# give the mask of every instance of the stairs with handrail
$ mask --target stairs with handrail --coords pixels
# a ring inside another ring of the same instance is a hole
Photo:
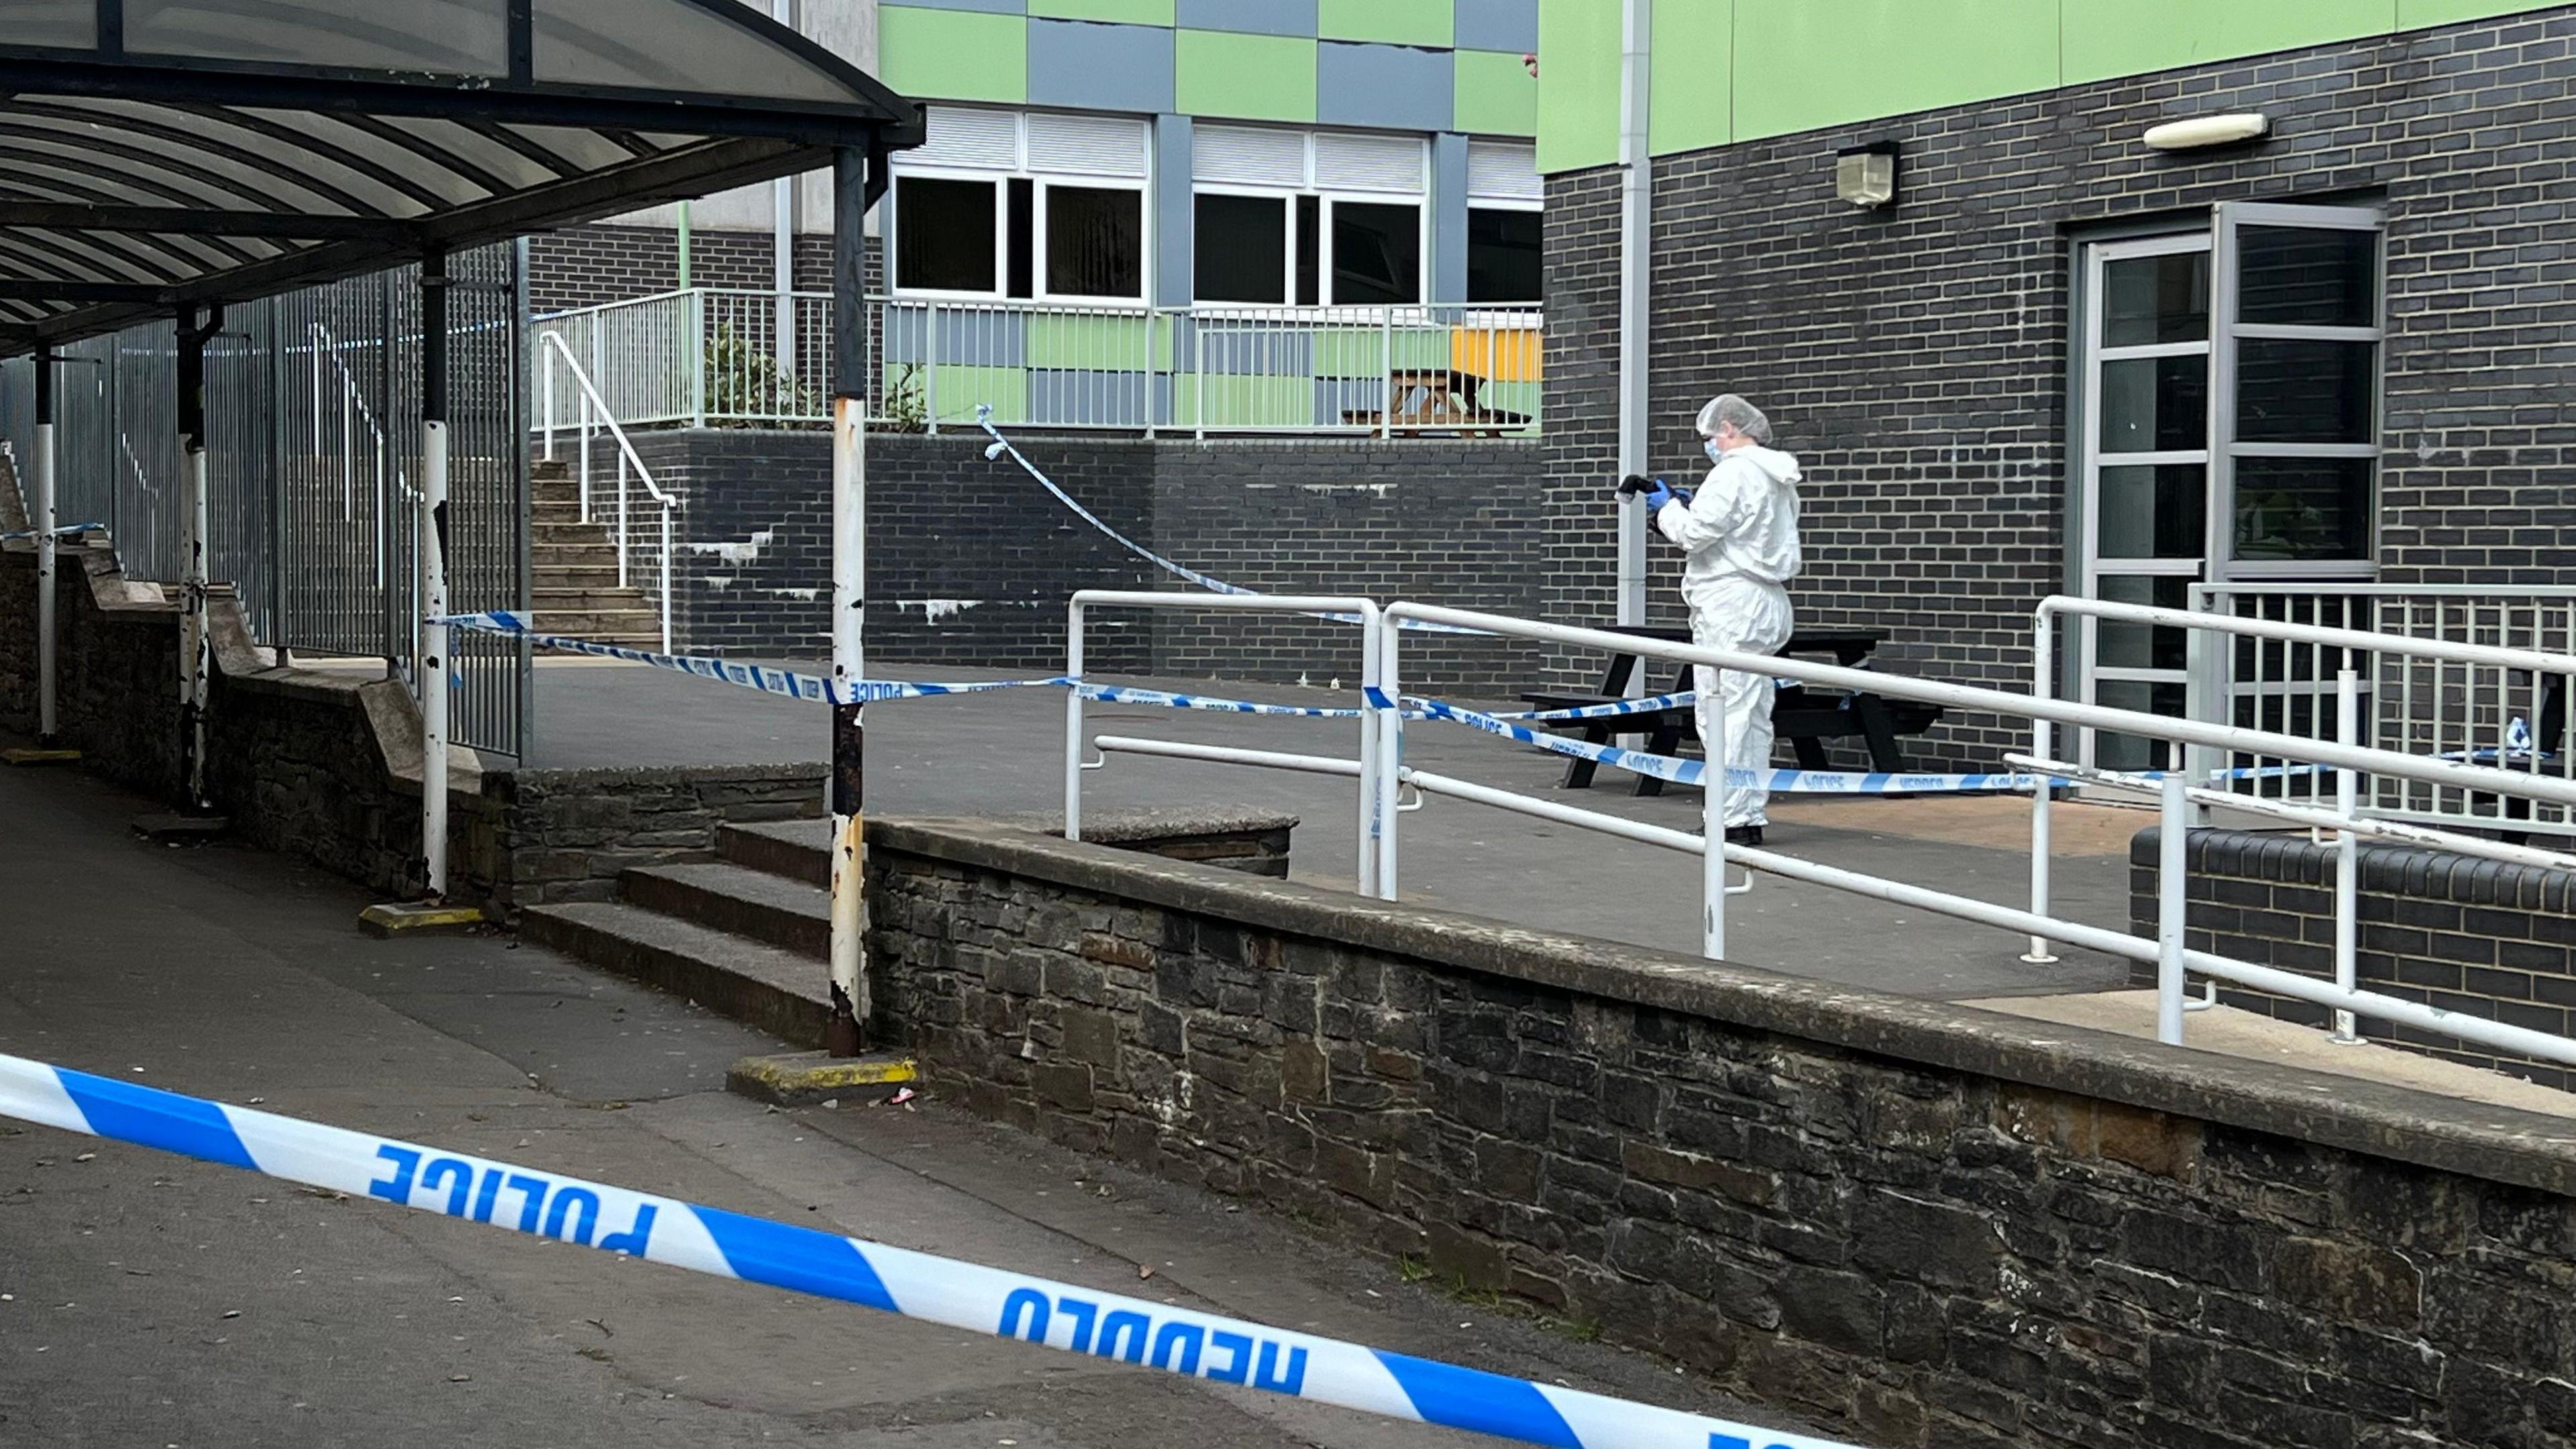
[[[618,583],[618,551],[611,522],[582,520],[578,485],[564,460],[538,460],[532,464],[530,483],[531,608],[536,630],[647,650],[663,648],[659,609],[645,589]]]

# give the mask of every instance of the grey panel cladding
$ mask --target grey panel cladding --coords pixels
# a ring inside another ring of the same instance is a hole
[[[1028,21],[1027,68],[1030,104],[1157,114],[1175,109],[1174,30],[1162,27],[1039,18]]]
[[[1792,587],[1801,623],[1886,632],[1884,666],[1953,682],[2026,690],[2033,605],[2063,585],[2062,514],[2067,476],[2068,265],[2086,226],[2153,218],[2189,227],[2217,200],[2384,201],[2389,217],[2381,572],[2387,582],[2508,586],[2576,582],[2576,421],[2568,415],[2576,364],[2565,352],[2576,258],[2561,237],[2576,123],[2567,106],[2576,9],[2560,10],[2158,74],[1659,159],[1656,166],[1651,420],[1655,465],[1678,474],[1701,472],[1689,420],[1711,394],[1740,390],[1767,406],[1786,446],[1804,458],[1808,574]],[[1549,178],[1547,383],[1549,535],[1542,588],[1550,617],[1595,623],[1613,618],[1615,550],[1606,485],[1614,455],[1619,183],[1604,169]],[[1888,213],[1860,214],[1833,198],[1835,150],[1878,138],[1904,145],[1900,201]],[[2250,148],[2163,156],[2137,140],[2155,122],[2236,110],[2268,114],[2275,139]],[[1927,743],[1925,762],[1989,768],[2025,731],[1992,719],[1952,718]],[[1677,618],[1673,549],[1654,546],[1653,618]]]
[[[1454,72],[1451,52],[1387,44],[1324,41],[1319,44],[1317,56],[1317,112],[1319,123],[1436,132],[1454,125]]]
[[[1141,545],[1227,581],[1265,592],[1340,592],[1528,614],[1536,604],[1531,560],[1543,534],[1534,444],[1512,441],[1156,441],[1090,438],[1016,438],[1031,460],[1108,524]],[[870,661],[1053,671],[1063,664],[1065,601],[1077,588],[1164,588],[1175,581],[1078,520],[1013,465],[984,459],[979,437],[872,434],[868,440]],[[686,650],[746,657],[820,657],[829,640],[823,588],[829,576],[829,438],[821,432],[723,429],[637,434],[648,468],[685,499],[676,629]],[[1100,671],[1284,681],[1358,678],[1358,631],[1329,621],[1190,612],[1104,613],[1088,640],[1089,664]],[[1526,686],[1538,663],[1530,646],[1444,637],[1407,652],[1407,681],[1484,699]]]
[[[1176,23],[1182,28],[1292,36],[1312,38],[1319,34],[1318,0],[1177,0]]]
[[[1455,0],[1455,45],[1462,49],[1534,52],[1538,49],[1539,19],[1539,0]]]

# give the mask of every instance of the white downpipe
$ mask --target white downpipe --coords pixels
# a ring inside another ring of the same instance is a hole
[[[2336,985],[2347,991],[2357,990],[2358,874],[2358,834],[2348,826],[2357,816],[2358,776],[2349,769],[2336,771],[2337,813],[2348,825],[2337,832],[2334,963]],[[2339,670],[2337,681],[2337,743],[2349,747],[2359,744],[2358,679],[2355,670]],[[2336,1011],[2330,1039],[2339,1044],[2358,1044],[2357,1019],[2351,1011]]]
[[[1622,0],[1621,139],[1622,196],[1618,389],[1618,471],[1623,475],[1651,472],[1649,440],[1652,242],[1652,161],[1649,129],[1653,0]],[[1616,623],[1642,625],[1646,617],[1648,519],[1641,499],[1614,495],[1617,559]]]
[[[2162,781],[2160,818],[2157,941],[2158,956],[2157,1039],[2169,1045],[2183,1044],[2186,935],[2186,854],[2188,819],[2187,782],[2181,771],[2172,771]]]
[[[1066,675],[1070,681],[1066,696],[1064,746],[1064,837],[1069,841],[1080,840],[1081,790],[1081,733],[1083,726],[1084,642],[1085,598],[1078,592],[1069,605]]]
[[[449,432],[445,420],[425,420],[423,431],[423,470],[416,529],[417,588],[422,612],[415,663],[422,723],[423,846],[427,893],[434,900],[445,900],[447,889],[450,627],[441,621],[450,611],[440,518],[449,496]]]
[[[58,734],[57,591],[58,548],[56,423],[46,422],[35,429],[33,479],[37,566],[37,618],[39,745],[52,746]],[[38,367],[56,367],[49,353],[39,353]]]
[[[2044,781],[2033,793],[2030,873],[2031,914],[2044,918],[2050,915],[2052,854],[2052,791]],[[2033,698],[2055,697],[2054,622],[2043,613],[2033,642]],[[2047,760],[2053,752],[2052,727],[2048,720],[2035,716],[2032,721],[2032,752],[2035,759]],[[2051,964],[2058,960],[2047,937],[2036,935],[2029,938],[2028,951],[2019,959],[2030,964]]]

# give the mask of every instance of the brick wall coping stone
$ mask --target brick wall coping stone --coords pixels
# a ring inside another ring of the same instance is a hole
[[[2182,1055],[2154,1043],[2079,1028],[2051,1027],[1973,1008],[1909,999],[1581,937],[1562,935],[1054,838],[987,822],[875,817],[867,823],[871,847],[1023,877],[1108,896],[1658,1009],[1687,1013],[1824,1044],[2169,1113],[2566,1196],[2576,1196],[2576,1122],[2214,1053]]]
[[[1105,844],[1117,844],[1182,836],[1250,834],[1293,829],[1303,822],[1298,815],[1247,809],[1124,810],[1097,814],[1085,810],[1081,828],[1084,841]],[[1062,837],[1061,815],[1049,818],[1042,829],[1050,835]]]
[[[2512,862],[2480,858],[2424,846],[2363,841],[2357,847],[2359,889],[2415,897],[2436,896],[2454,905],[2483,905],[2560,914],[2576,914],[2576,874]],[[2337,847],[2313,842],[2304,834],[2193,827],[2186,835],[2187,861],[2195,869],[2228,874],[2246,874],[2290,884],[2324,885],[2333,882]],[[2149,826],[2132,837],[2130,864],[2152,868],[2160,865],[2160,828]]]

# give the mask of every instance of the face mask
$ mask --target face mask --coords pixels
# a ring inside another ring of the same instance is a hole
[[[1721,463],[1724,456],[1723,451],[1717,441],[1712,439],[1704,442],[1704,449],[1712,464]]]

